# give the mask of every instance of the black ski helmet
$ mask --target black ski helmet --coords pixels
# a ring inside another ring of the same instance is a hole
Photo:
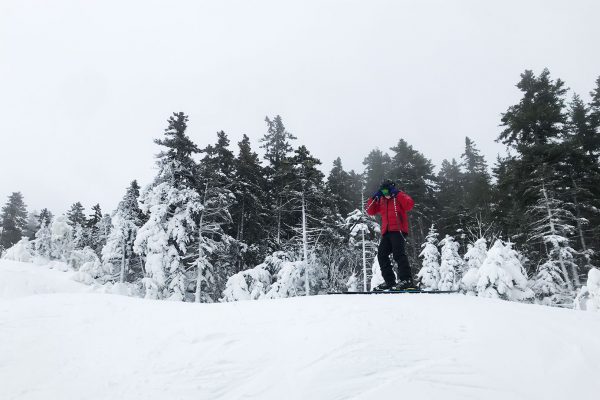
[[[393,181],[389,179],[384,179],[381,184],[380,187],[380,189],[384,189],[385,188],[391,191],[392,189],[396,187],[396,183]]]

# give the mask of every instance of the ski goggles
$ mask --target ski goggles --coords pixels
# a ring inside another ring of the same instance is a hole
[[[390,194],[390,192],[388,188],[381,188],[380,190],[383,195],[386,196]]]

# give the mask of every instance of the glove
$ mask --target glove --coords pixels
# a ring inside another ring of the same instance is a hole
[[[378,201],[383,197],[383,193],[379,190],[375,192],[371,197],[374,201]]]
[[[396,197],[396,196],[400,191],[395,187],[393,187],[390,189],[390,193],[392,197]]]

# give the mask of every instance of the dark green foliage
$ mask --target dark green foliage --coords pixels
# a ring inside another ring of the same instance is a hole
[[[378,189],[382,181],[389,176],[392,163],[390,156],[378,149],[373,149],[362,162],[365,167],[365,184],[367,196],[369,196]]]
[[[438,188],[437,201],[439,205],[438,211],[440,216],[437,226],[443,235],[448,234],[460,238],[463,233],[467,210],[465,203],[465,192],[464,188],[465,178],[458,163],[453,158],[452,161],[443,160],[441,168],[437,178]]]
[[[38,215],[38,220],[40,225],[43,225],[44,223],[48,225],[52,222],[53,218],[53,214],[46,208],[43,208]]]
[[[171,170],[168,175],[173,181],[173,185],[178,188],[184,187],[191,188],[198,186],[195,175],[196,164],[192,158],[192,155],[199,152],[197,145],[185,134],[187,127],[188,118],[183,112],[174,113],[168,120],[168,126],[165,130],[164,135],[165,137],[161,139],[155,139],[155,143],[167,148],[158,155],[158,163],[168,163]]]
[[[26,206],[24,202],[22,194],[19,192],[13,192],[9,197],[7,202],[2,209],[2,213],[0,215],[0,227],[2,230],[0,233],[0,251],[7,249],[19,241],[23,235],[23,231],[26,225],[27,213]]]
[[[68,223],[73,227],[79,226],[82,227],[86,226],[86,221],[87,223],[86,217],[84,212],[85,210],[83,206],[79,201],[73,204],[67,213]]]
[[[267,210],[267,184],[264,171],[257,154],[252,150],[248,136],[243,135],[243,139],[238,143],[239,151],[234,163],[234,177],[231,188],[236,200],[231,212],[234,230],[234,238],[250,245],[248,250],[244,256],[244,266],[253,266],[259,264],[270,251],[270,247],[262,240],[267,236],[269,216]]]

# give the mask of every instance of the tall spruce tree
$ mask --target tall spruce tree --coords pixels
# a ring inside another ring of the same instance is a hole
[[[336,199],[335,204],[335,211],[345,218],[349,213],[357,208],[357,204],[354,200],[356,199],[356,193],[352,192],[357,188],[353,188],[352,185],[350,174],[343,169],[341,158],[338,157],[334,162],[327,179],[327,189],[330,196]]]
[[[267,192],[267,185],[263,169],[257,153],[252,150],[249,137],[244,134],[242,140],[238,143],[239,151],[234,163],[235,170],[232,190],[236,200],[235,205],[231,211],[235,233],[235,238],[239,241],[246,243],[249,247],[247,253],[244,257],[243,262],[250,265],[258,265],[270,251],[270,246],[263,240],[268,237]],[[239,269],[244,269],[240,264]]]
[[[452,161],[443,160],[440,171],[437,176],[438,188],[437,200],[439,205],[439,210],[440,219],[438,223],[441,235],[452,235],[460,238],[464,236],[465,220],[469,211],[465,206],[465,201],[464,176],[459,165],[454,158]],[[463,244],[463,240],[458,239],[460,243]]]
[[[283,219],[286,206],[284,199],[284,189],[287,185],[286,178],[291,174],[290,155],[293,149],[290,142],[297,138],[287,131],[282,121],[281,117],[278,115],[272,120],[267,117],[265,119],[267,126],[267,133],[261,140],[261,148],[265,149],[265,159],[269,162],[265,169],[268,185],[268,199],[271,209],[273,232],[271,233],[272,239],[278,247],[280,246],[285,227]]]
[[[464,206],[469,216],[472,217],[488,213],[490,207],[492,186],[491,183],[491,177],[484,157],[471,139],[468,137],[465,138],[465,148],[464,152],[461,156],[461,166],[463,170]]]
[[[369,195],[378,189],[380,184],[384,179],[389,178],[390,171],[392,163],[390,156],[378,149],[373,149],[362,162],[365,167],[365,185],[367,194]]]
[[[82,202],[77,202],[72,204],[70,208],[67,212],[67,216],[69,225],[74,228],[77,226],[83,227],[86,226],[86,222],[87,222],[85,214],[85,209],[81,203]]]
[[[544,243],[527,241],[530,235],[523,235],[522,232],[527,232],[532,221],[525,211],[536,204],[540,192],[531,189],[543,184],[546,189],[554,193],[559,197],[563,195],[564,180],[558,167],[565,161],[565,155],[562,140],[567,124],[567,116],[564,97],[567,90],[560,79],[552,80],[548,70],[544,69],[538,77],[529,69],[523,73],[517,87],[522,93],[522,97],[518,104],[509,107],[502,117],[502,124],[505,128],[499,136],[498,140],[509,146],[517,154],[506,159],[502,168],[502,174],[498,176],[498,187],[510,186],[512,204],[508,203],[503,204],[508,209],[501,211],[512,219],[513,231],[518,234],[512,237],[524,245],[537,251]],[[508,179],[510,183],[504,182],[503,179]]]
[[[189,278],[186,273],[200,257],[193,250],[193,243],[197,242],[198,215],[203,208],[202,199],[197,190],[196,163],[191,156],[200,150],[186,134],[188,117],[180,111],[170,117],[162,139],[154,141],[165,148],[157,155],[158,173],[154,180],[140,195],[140,209],[149,216],[147,222],[139,229],[134,244],[134,250],[145,258],[145,269],[146,275],[144,282],[147,298],[170,298],[174,300],[185,300]]]
[[[140,207],[139,209],[138,199],[140,192],[140,187],[135,179],[127,189],[123,198],[120,202],[112,218],[112,228],[106,240],[106,244],[102,249],[102,260],[108,270],[112,272],[113,276],[117,276],[118,271],[119,282],[125,282],[130,274],[141,276],[141,260],[133,251],[134,242],[138,231],[143,222]]]
[[[20,192],[13,192],[9,197],[0,215],[0,228],[2,228],[0,232],[0,251],[7,249],[19,241],[23,235],[23,232],[26,225],[27,217],[27,212],[23,197]]]

